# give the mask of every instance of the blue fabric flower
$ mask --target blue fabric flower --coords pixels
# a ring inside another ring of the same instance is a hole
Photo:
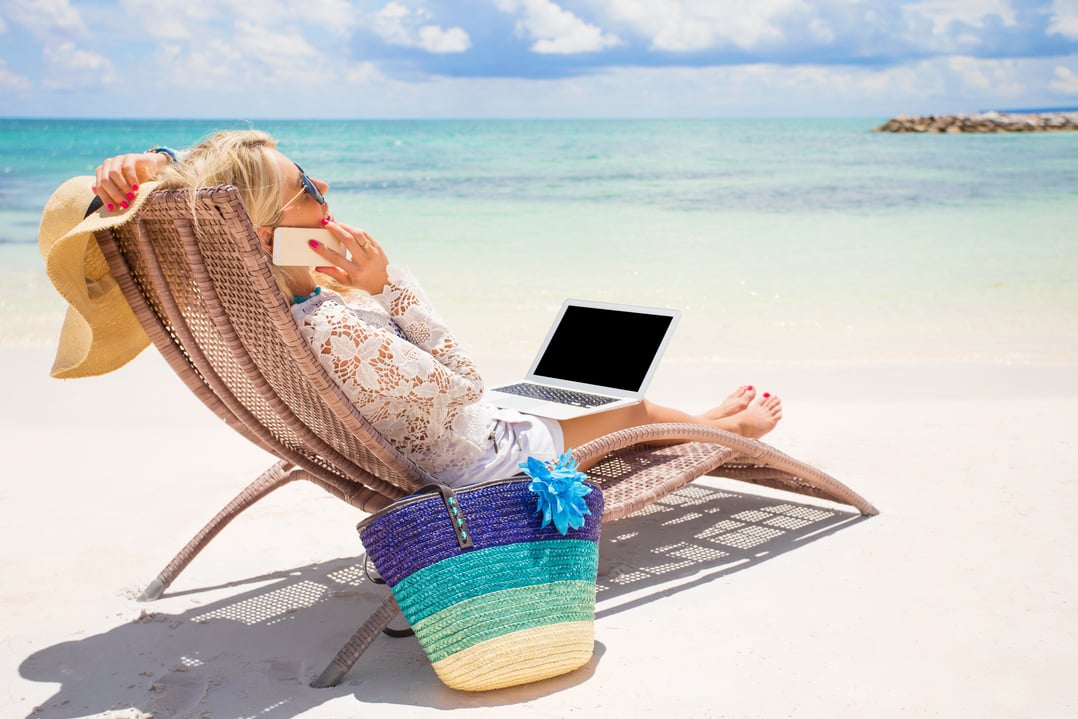
[[[583,498],[592,491],[591,487],[583,483],[586,478],[585,474],[579,471],[570,451],[566,451],[551,465],[531,457],[520,467],[532,480],[528,488],[538,495],[537,512],[543,515],[542,528],[553,522],[556,528],[562,535],[566,535],[569,528],[578,529],[583,526],[585,516],[591,513]]]

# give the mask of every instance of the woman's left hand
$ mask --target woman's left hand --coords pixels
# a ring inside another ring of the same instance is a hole
[[[167,155],[153,152],[130,153],[108,158],[96,168],[94,191],[106,204],[126,208],[137,192],[140,183],[153,179],[171,161]]]
[[[387,268],[389,261],[384,250],[367,232],[336,221],[330,221],[324,227],[342,242],[343,249],[347,250],[348,258],[322,245],[314,249],[320,255],[333,264],[314,268],[318,271],[331,277],[343,285],[351,288],[363,290],[373,295],[381,293],[388,281]]]

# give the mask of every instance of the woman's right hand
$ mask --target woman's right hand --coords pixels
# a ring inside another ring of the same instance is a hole
[[[154,178],[171,160],[166,154],[155,152],[121,154],[107,159],[96,169],[95,175],[96,179],[94,191],[108,206],[126,208],[137,192],[140,184]]]
[[[343,248],[347,250],[348,258],[321,245],[312,249],[328,261],[330,265],[315,267],[317,271],[330,276],[343,285],[355,289],[361,289],[372,295],[380,294],[388,281],[387,268],[389,261],[383,248],[365,231],[331,220],[324,225],[333,235],[342,241]]]

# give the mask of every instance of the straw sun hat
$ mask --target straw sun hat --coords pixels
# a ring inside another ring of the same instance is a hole
[[[50,197],[43,211],[38,237],[39,249],[46,264],[47,276],[69,305],[61,332],[56,357],[51,372],[51,377],[68,378],[100,375],[121,367],[149,345],[148,338],[109,271],[108,265],[94,236],[95,231],[124,224],[135,213],[157,184],[152,182],[144,183],[129,208],[109,212],[103,207],[87,216],[86,212],[94,196],[92,189],[95,177],[81,176],[66,181]]]

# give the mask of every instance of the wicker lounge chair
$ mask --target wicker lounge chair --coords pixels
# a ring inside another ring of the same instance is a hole
[[[430,482],[433,478],[387,443],[356,410],[322,367],[296,325],[235,188],[200,189],[195,196],[196,228],[189,194],[178,191],[158,191],[128,224],[98,232],[96,237],[120,286],[151,340],[188,387],[227,424],[280,459],[223,508],[150,583],[139,600],[157,599],[201,549],[241,511],[280,486],[301,479],[315,483],[364,512],[372,512]],[[654,425],[618,432],[575,449],[575,456],[583,463],[599,459],[588,475],[603,486],[606,503],[605,522],[627,516],[705,474],[724,476],[832,500],[855,507],[863,516],[877,513],[873,506],[833,478],[758,441],[691,425]],[[314,686],[335,685],[399,611],[391,595],[340,651]],[[661,440],[678,440],[680,445],[649,446]]]

